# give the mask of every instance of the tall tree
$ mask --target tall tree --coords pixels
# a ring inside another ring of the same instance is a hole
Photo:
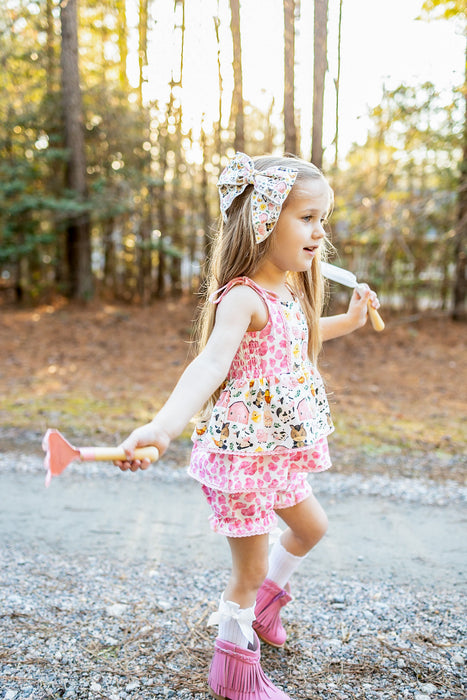
[[[297,132],[295,120],[294,97],[294,76],[295,54],[295,0],[284,0],[284,140],[285,152],[297,154]]]
[[[467,285],[467,169],[467,45],[466,48],[466,70],[464,88],[464,99],[465,103],[464,110],[463,147],[463,155],[460,170],[458,194],[458,220],[456,233],[455,250],[455,254],[456,272],[454,281],[453,298],[453,311],[452,315],[455,320],[461,320],[466,318],[466,306],[465,308]]]
[[[172,187],[174,192],[172,199],[172,225],[171,238],[175,255],[171,255],[170,268],[171,290],[172,295],[179,296],[182,292],[182,252],[185,246],[184,220],[182,199],[181,195],[184,164],[183,160],[182,133],[182,123],[183,119],[182,104],[175,97],[174,88],[178,86],[182,87],[183,83],[184,53],[186,22],[185,24],[185,0],[174,0],[174,34],[179,33],[179,55],[180,61],[176,71],[172,70],[171,89],[167,111],[168,119],[173,120],[175,128],[173,136],[173,150],[174,154]]]
[[[234,148],[238,151],[245,151],[244,120],[244,109],[243,98],[242,75],[241,38],[240,29],[240,9],[239,0],[230,0],[231,16],[231,29],[233,45],[233,62],[234,84],[232,99],[231,120],[235,125]]]
[[[223,89],[223,82],[221,66],[221,44],[219,31],[220,27],[219,0],[217,0],[217,14],[213,17],[217,49],[217,61],[218,83],[219,98],[218,99],[218,122],[216,128],[216,140],[217,152],[220,156],[222,148],[222,111]],[[200,143],[203,145],[203,153],[204,151],[204,132]]]
[[[86,205],[87,194],[86,177],[86,168],[82,104],[79,76],[78,55],[77,0],[68,0],[60,5],[61,29],[61,76],[63,109],[65,132],[65,142],[68,154],[66,173],[66,186],[75,195],[79,211],[69,218],[67,225],[67,253],[69,269],[69,293],[72,298],[83,301],[88,300],[93,294],[93,285],[91,263],[91,236],[89,215]]]
[[[128,86],[126,67],[127,67],[128,48],[127,43],[127,33],[126,4],[125,0],[115,0],[115,7],[117,15],[118,49],[119,47],[119,77],[120,87],[122,91],[126,90]]]
[[[342,25],[342,12],[343,0],[339,0],[338,36],[337,49],[337,74],[335,80],[334,79],[336,94],[335,119],[335,132],[334,141],[335,147],[334,168],[337,168],[338,164],[339,131],[339,108],[340,86],[341,60],[341,47]]]
[[[54,80],[55,75],[54,44],[55,36],[53,14],[53,5],[52,0],[46,0],[45,14],[46,28],[46,50],[47,70],[46,74],[47,88],[47,95],[51,96],[55,87]]]
[[[148,303],[151,297],[152,269],[152,260],[151,239],[153,227],[152,210],[153,188],[151,182],[151,158],[149,154],[142,168],[144,176],[148,183],[145,189],[145,195],[142,203],[139,233],[137,263],[138,267],[137,276],[137,282],[138,296],[143,304]],[[144,74],[147,69],[148,61],[147,47],[148,43],[148,0],[139,0],[139,45],[138,49],[139,63],[139,90],[138,94],[140,110],[146,121],[144,133],[144,138],[149,144],[151,140],[150,115],[143,105],[143,88],[148,76]]]
[[[147,67],[148,60],[147,55],[147,43],[148,21],[148,0],[140,0],[139,5],[139,46],[138,50],[139,70],[139,104],[142,109],[143,103],[143,85],[148,76],[145,76],[145,70]]]
[[[313,82],[313,112],[312,135],[312,147],[311,160],[318,167],[322,168],[323,152],[322,140],[323,130],[323,116],[325,76],[327,68],[327,30],[328,0],[314,0],[314,59]]]

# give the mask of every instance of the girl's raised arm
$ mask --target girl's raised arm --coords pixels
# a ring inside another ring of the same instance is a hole
[[[365,325],[367,318],[367,303],[369,299],[374,308],[379,308],[380,305],[376,294],[368,286],[365,293],[361,294],[355,289],[353,293],[346,313],[327,317],[320,318],[320,329],[323,342],[324,341],[342,336],[352,332]]]
[[[186,368],[167,401],[151,422],[134,430],[121,446],[129,456],[128,462],[115,462],[121,469],[147,467],[149,463],[141,463],[132,459],[135,448],[154,444],[162,454],[167,448],[171,440],[180,434],[191,418],[199,411],[225,378],[241,341],[245,333],[259,315],[264,314],[264,305],[259,296],[252,290],[244,286],[236,286],[225,295],[217,308],[214,328],[204,349]]]

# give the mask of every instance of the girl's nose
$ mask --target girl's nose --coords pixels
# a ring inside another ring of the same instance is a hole
[[[314,239],[321,239],[326,235],[325,231],[321,222],[318,222],[316,226],[313,229],[312,235]]]

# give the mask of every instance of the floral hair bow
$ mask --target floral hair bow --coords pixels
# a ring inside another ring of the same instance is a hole
[[[252,221],[255,234],[256,243],[260,243],[270,235],[280,215],[282,206],[290,191],[295,181],[298,171],[294,169],[280,166],[274,166],[261,171],[255,169],[253,160],[244,153],[237,152],[221,174],[217,184],[219,191],[221,212],[225,222],[227,218],[227,212],[234,199],[242,193],[249,184],[254,186],[251,199]]]

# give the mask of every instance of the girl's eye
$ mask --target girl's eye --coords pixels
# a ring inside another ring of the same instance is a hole
[[[303,217],[303,221],[308,223],[309,222],[310,222],[317,218],[315,215],[310,214]],[[321,217],[320,220],[320,222],[323,226],[327,224],[328,222],[327,218],[325,217]]]

